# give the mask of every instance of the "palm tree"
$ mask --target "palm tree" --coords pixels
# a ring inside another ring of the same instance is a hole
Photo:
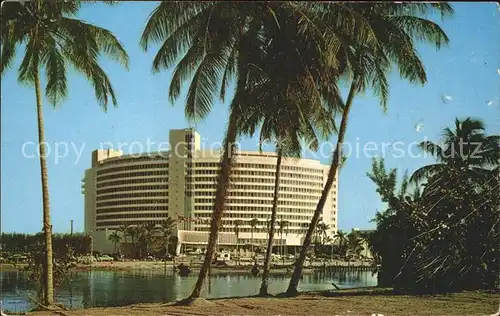
[[[131,238],[132,246],[133,247],[135,256],[137,256],[137,242],[139,238],[140,234],[140,230],[139,230],[138,226],[134,225],[135,226],[129,226],[128,229],[128,234]]]
[[[452,287],[456,289],[463,286],[468,287],[474,283],[489,287],[495,287],[491,275],[498,276],[498,265],[496,264],[498,239],[497,229],[499,221],[498,212],[500,148],[500,135],[485,135],[485,127],[482,121],[470,118],[455,120],[454,128],[443,129],[442,146],[431,142],[421,142],[420,148],[435,157],[437,162],[423,167],[414,172],[410,179],[417,185],[416,189],[423,189],[420,196],[399,198],[411,217],[405,221],[399,220],[404,226],[408,221],[415,225],[418,230],[410,236],[417,250],[414,257],[411,270],[417,272],[419,286],[442,283],[444,287]],[[415,201],[415,197],[418,199],[413,208],[411,202]],[[450,271],[456,271],[457,275],[450,275]],[[450,227],[446,230],[437,230],[442,227]],[[453,279],[453,285],[447,282]],[[496,270],[489,276],[485,275]]]
[[[165,252],[166,258],[168,255],[168,249],[171,236],[173,235],[176,229],[176,221],[171,218],[168,215],[167,218],[160,223],[159,231],[160,230],[161,231],[164,243],[165,248]]]
[[[320,243],[323,244],[325,239],[327,236],[328,231],[330,228],[330,226],[323,222],[319,222],[321,223],[318,223],[317,228],[320,238]]]
[[[445,187],[450,183],[454,183],[460,177],[484,181],[490,178],[492,169],[497,166],[500,159],[500,154],[498,149],[500,136],[493,135],[487,136],[484,133],[485,129],[483,121],[472,119],[470,117],[463,120],[455,119],[455,131],[449,128],[445,128],[443,133],[444,137],[442,141],[443,147],[430,141],[426,141],[419,144],[419,147],[424,151],[432,155],[437,159],[438,163],[425,166],[415,171],[409,180],[420,184],[423,180],[427,180],[427,186],[423,193],[425,195],[432,193],[440,187]]]
[[[237,264],[239,265],[240,261],[239,244],[239,238],[240,226],[242,225],[242,221],[240,220],[235,220],[234,223],[234,232],[236,236],[236,246],[237,260],[238,260]]]
[[[1,20],[1,58],[0,71],[2,75],[12,64],[18,45],[26,44],[25,52],[20,66],[18,70],[18,78],[21,83],[35,87],[36,101],[43,209],[43,223],[45,238],[46,255],[44,267],[45,281],[44,287],[45,305],[50,306],[54,304],[53,287],[53,279],[52,240],[48,180],[42,99],[43,95],[40,70],[45,69],[47,84],[45,88],[45,94],[51,104],[57,106],[68,94],[66,71],[66,63],[73,65],[76,70],[84,75],[93,84],[96,97],[101,107],[106,110],[110,97],[113,104],[117,105],[115,94],[108,77],[97,61],[101,53],[127,67],[128,57],[122,46],[114,35],[107,30],[84,22],[74,18],[77,14],[81,6],[81,2],[49,1],[36,0],[29,2],[9,2],[2,5]]]
[[[336,241],[337,239],[339,243],[339,254],[342,256],[343,243],[347,240],[346,237],[346,233],[339,229],[334,237]]]
[[[331,251],[330,255],[331,253],[331,258],[329,259],[333,260],[333,253],[334,239],[332,237],[328,236],[325,236],[327,237],[323,240],[324,244],[325,245],[329,244],[331,247]]]
[[[278,223],[279,226],[279,230],[280,238],[282,242],[281,248],[281,252],[283,264],[284,265],[284,259],[285,252],[286,242],[287,241],[283,242],[283,234],[286,230],[286,235],[287,233],[287,228],[289,224],[289,222],[285,220],[281,219]],[[267,291],[263,293],[262,292],[259,294],[263,295],[267,295],[268,294]],[[261,288],[262,290],[262,285]]]
[[[454,13],[452,7],[446,3],[406,3],[402,4],[386,3],[369,4],[348,3],[344,6],[359,14],[365,23],[371,40],[364,42],[344,40],[338,57],[343,63],[343,72],[351,78],[351,86],[344,107],[336,145],[327,179],[309,227],[287,291],[288,295],[295,295],[308,248],[332,186],[338,175],[339,166],[342,159],[342,147],[346,131],[349,114],[353,104],[354,97],[371,86],[374,93],[380,97],[382,107],[386,110],[389,93],[388,75],[390,71],[392,62],[398,67],[401,77],[406,79],[413,83],[424,84],[427,80],[425,70],[415,48],[414,41],[422,41],[432,44],[437,48],[444,44],[448,43],[448,38],[442,29],[436,24],[424,18],[428,13],[439,12],[442,16]],[[338,13],[323,8],[325,13],[322,17],[329,32],[335,33],[337,29]],[[326,2],[322,4],[327,7],[334,5]],[[335,42],[336,48],[340,44]]]
[[[128,243],[127,242],[127,239],[130,225],[129,225],[125,222],[123,223],[122,223],[118,229],[118,231],[122,233],[123,237],[124,244]]]
[[[363,245],[362,247],[363,240],[362,240],[357,232],[352,232],[347,236],[347,240],[348,250],[350,254],[356,257],[360,255],[363,249]]]
[[[278,204],[280,173],[283,156],[288,157],[300,157],[302,147],[300,141],[302,140],[308,145],[309,149],[317,150],[319,140],[316,133],[321,133],[321,137],[325,138],[331,133],[335,126],[332,113],[338,102],[331,104],[326,102],[327,107],[322,103],[316,90],[311,88],[311,78],[315,77],[304,69],[299,50],[289,45],[294,41],[282,40],[290,37],[290,27],[285,23],[277,31],[278,36],[274,39],[273,43],[259,59],[260,64],[255,67],[259,69],[258,79],[248,88],[249,94],[255,97],[242,115],[240,129],[243,134],[253,135],[257,126],[261,124],[259,140],[259,148],[261,152],[263,143],[275,141],[277,154],[274,189],[274,196],[272,206],[271,221],[263,275],[263,282],[261,286],[261,295],[267,295],[267,287],[276,219]],[[292,64],[297,67],[292,70]]]
[[[184,302],[189,303],[200,296],[202,287],[212,260],[216,246],[224,206],[228,188],[238,129],[237,120],[242,107],[243,88],[246,84],[247,62],[245,57],[250,54],[247,38],[256,39],[259,28],[257,22],[243,18],[252,13],[253,6],[244,6],[238,7],[231,3],[223,2],[162,2],[151,14],[142,35],[141,42],[142,47],[147,50],[150,42],[161,42],[162,44],[153,62],[153,71],[157,72],[163,69],[168,69],[176,64],[169,91],[170,99],[174,100],[179,97],[181,84],[192,77],[188,92],[185,109],[186,116],[193,121],[203,119],[210,111],[215,97],[218,93],[223,100],[228,81],[236,76],[236,91],[230,106],[229,122],[224,139],[214,202],[214,209],[205,259],[200,270],[198,278],[192,293]]]
[[[189,303],[199,296],[213,255],[220,226],[231,173],[234,144],[239,134],[238,128],[242,114],[255,99],[257,94],[252,95],[252,88],[259,82],[263,68],[259,66],[262,60],[261,55],[266,51],[266,47],[274,45],[273,39],[281,39],[278,33],[282,23],[295,16],[293,28],[288,29],[289,33],[302,36],[301,42],[288,39],[288,43],[297,43],[293,51],[298,56],[307,51],[320,51],[315,45],[316,41],[307,41],[313,33],[316,38],[320,33],[304,15],[302,8],[291,2],[258,2],[240,4],[225,2],[163,2],[152,13],[144,30],[141,41],[143,48],[147,49],[150,42],[158,42],[162,44],[153,62],[153,72],[169,68],[176,65],[169,91],[170,98],[174,100],[179,97],[181,85],[184,81],[191,80],[186,101],[185,113],[189,119],[198,120],[202,119],[210,112],[214,98],[218,95],[224,101],[228,84],[233,78],[235,83],[235,92],[230,104],[229,121],[224,140],[214,203],[214,209],[206,255],[194,289],[190,296],[185,302]],[[324,61],[319,59],[302,59],[292,64],[302,69],[308,79],[308,89],[317,93],[316,84],[321,81],[307,69],[311,61]],[[332,89],[325,89],[324,94],[333,95]],[[313,74],[317,74],[322,67],[315,67]],[[269,59],[267,65],[273,65]]]
[[[114,253],[116,253],[117,244],[121,241],[121,238],[119,234],[115,231],[113,233],[109,235],[108,239],[112,242],[113,242],[114,246]]]
[[[266,223],[266,232],[269,233],[271,225],[271,219],[269,219],[265,221]]]
[[[327,233],[330,228],[326,223],[322,222],[318,223],[316,231],[319,238],[319,243],[321,246],[322,249],[325,243],[324,242],[324,241],[327,236]]]
[[[257,227],[259,224],[259,220],[257,218],[253,218],[250,222],[251,234],[251,252],[253,256],[254,254],[254,231]]]
[[[147,222],[142,224],[138,226],[140,239],[144,242],[146,254],[147,256],[149,253],[149,246],[152,241],[154,236],[158,231],[158,226],[151,222]]]

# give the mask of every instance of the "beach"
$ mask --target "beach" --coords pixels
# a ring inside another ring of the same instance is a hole
[[[293,298],[265,298],[249,297],[206,300],[202,299],[197,301],[191,306],[176,306],[170,303],[166,304],[139,304],[122,307],[99,308],[65,311],[61,315],[75,316],[92,315],[100,316],[111,315],[139,315],[143,316],[154,315],[269,315],[430,315],[492,315],[498,310],[498,295],[494,294],[478,292],[468,292],[445,295],[423,296],[393,295],[376,289],[363,291],[358,290],[305,293]],[[55,315],[55,312],[31,312],[27,315],[38,316]]]

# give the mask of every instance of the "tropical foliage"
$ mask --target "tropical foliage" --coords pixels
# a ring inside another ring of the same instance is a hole
[[[393,285],[397,288],[429,292],[481,288],[494,289],[498,282],[500,250],[499,219],[499,154],[500,136],[485,136],[483,122],[468,118],[462,121],[456,120],[454,130],[448,128],[444,130],[443,147],[429,142],[424,142],[419,145],[437,157],[437,163],[418,169],[412,176],[413,184],[405,175],[398,191],[396,169],[386,171],[383,160],[373,162],[373,169],[369,176],[378,187],[377,191],[387,205],[387,209],[376,216],[377,230],[371,237],[371,244],[382,267],[379,282],[380,286]],[[411,192],[408,187],[414,184],[414,188]],[[456,154],[446,155],[452,152]]]
[[[167,216],[165,220],[161,222],[159,229],[158,227],[160,234],[161,232],[161,244],[164,246],[165,250],[165,256],[169,256],[169,247],[171,243],[171,240],[176,231],[176,222],[171,217]]]
[[[11,254],[28,254],[33,252],[38,244],[43,241],[43,233],[34,234],[6,233],[2,233],[0,236],[0,244],[2,244],[2,256],[5,257]],[[53,234],[53,247],[54,253],[64,253],[68,245],[72,247],[72,250],[75,256],[86,255],[90,252],[90,238],[83,234]]]
[[[122,238],[121,237],[118,233],[117,231],[114,232],[107,238],[113,243],[114,247],[114,251],[116,254],[117,250],[117,246],[120,242]]]

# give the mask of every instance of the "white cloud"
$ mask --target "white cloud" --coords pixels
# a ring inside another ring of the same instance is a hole
[[[415,125],[415,129],[417,133],[418,132],[419,133],[423,128],[424,124],[420,123],[419,123]]]
[[[451,103],[449,102],[453,101],[453,97],[449,95],[443,94],[441,97],[441,101],[444,103]]]

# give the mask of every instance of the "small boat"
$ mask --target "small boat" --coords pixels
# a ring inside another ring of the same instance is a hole
[[[256,276],[258,275],[260,271],[257,265],[255,264],[254,264],[251,269],[250,272],[252,276]]]
[[[178,265],[177,268],[181,277],[186,277],[192,272],[189,266],[185,265],[182,263]]]

